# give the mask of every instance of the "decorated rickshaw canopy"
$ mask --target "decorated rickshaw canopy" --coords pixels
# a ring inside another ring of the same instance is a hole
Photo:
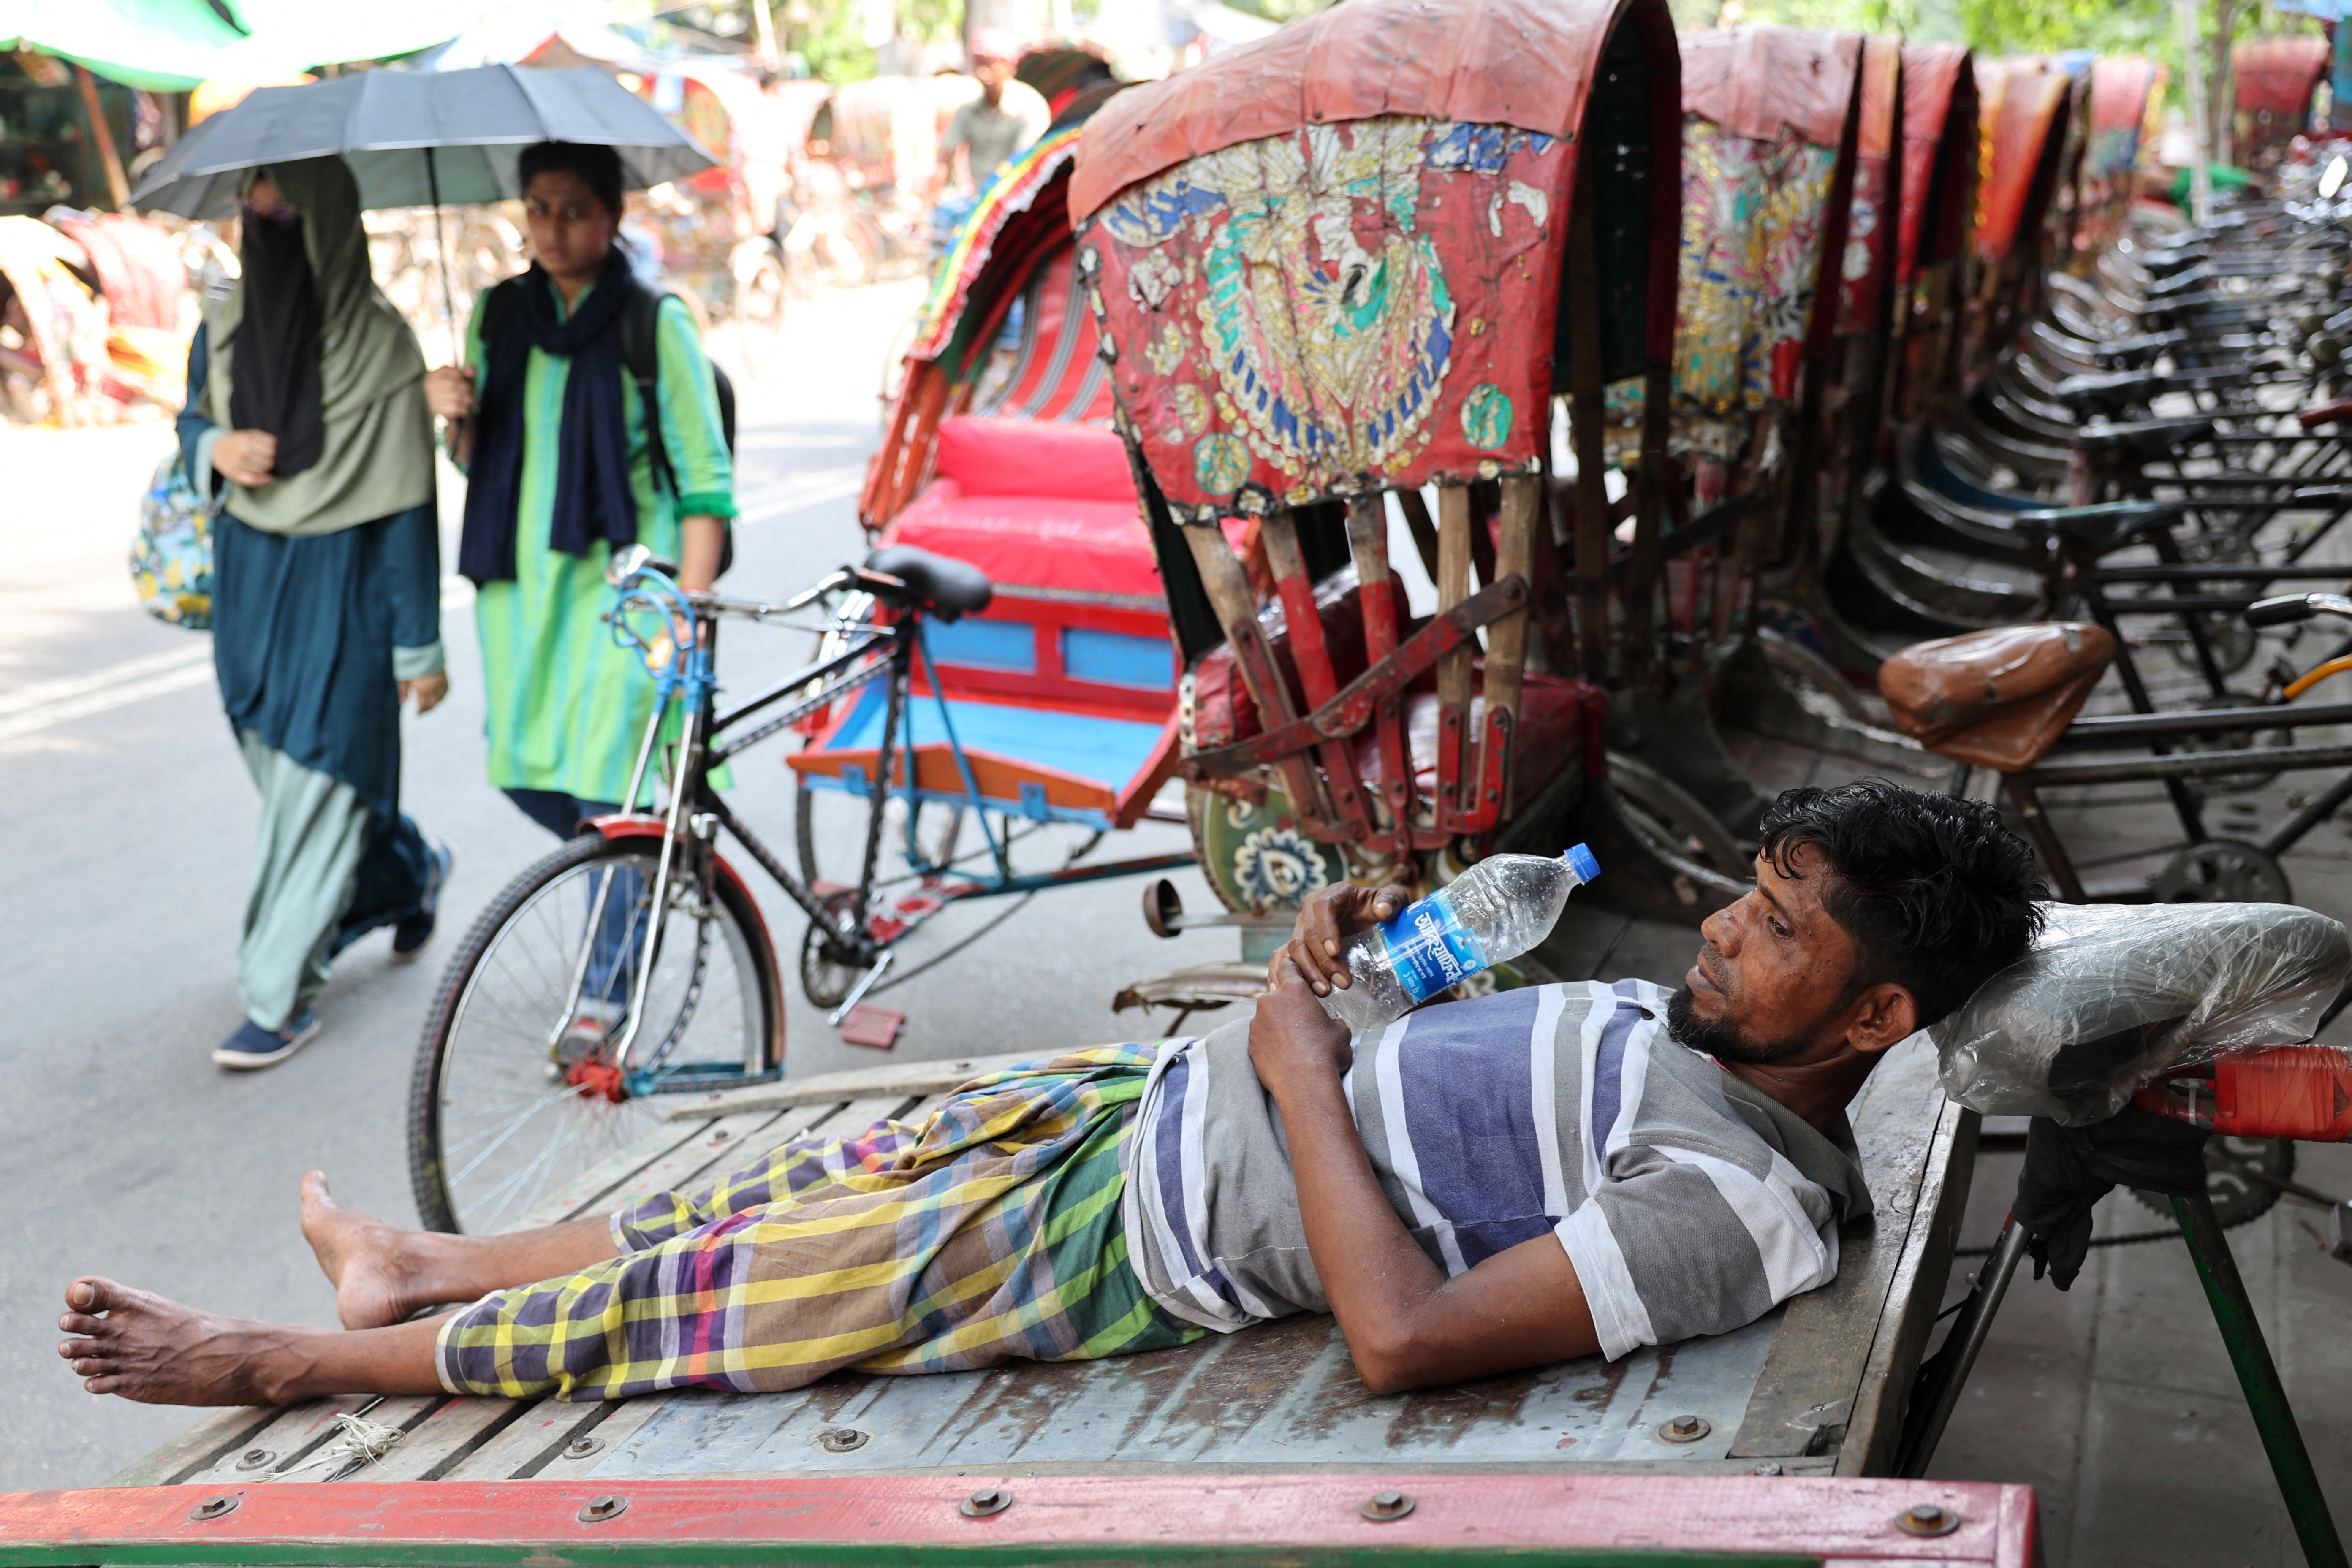
[[[1604,298],[1618,290],[1616,343],[1604,319],[1602,353],[1635,369],[1669,341],[1676,190],[1673,107],[1680,95],[1671,23],[1662,0],[1353,0],[1171,78],[1121,93],[1085,128],[1069,205],[1081,228],[1078,265],[1111,356],[1116,398],[1159,486],[1181,516],[1200,517],[1300,505],[1359,493],[1538,471],[1548,448],[1559,300],[1580,143],[1596,145],[1592,210]]]
[[[1969,47],[1959,43],[1905,43],[1902,52],[1903,86],[1902,174],[1895,277],[1899,286],[1913,284],[1926,268],[1955,256],[1965,235],[1979,133],[1974,78]],[[1940,162],[1947,172],[1945,188],[1937,189],[1936,174]]]
[[[2072,89],[2072,76],[2060,60],[2036,56],[1975,62],[1984,152],[1974,237],[1978,254],[1990,260],[2005,260],[2021,236],[2039,232],[2041,214],[2027,214],[2052,132]],[[2050,192],[2042,190],[2038,198],[2046,203]]]
[[[2274,114],[2298,118],[2307,112],[2317,83],[2328,65],[2328,47],[2326,38],[2315,36],[2260,37],[2237,46],[2232,57],[2236,107],[2241,112]]]

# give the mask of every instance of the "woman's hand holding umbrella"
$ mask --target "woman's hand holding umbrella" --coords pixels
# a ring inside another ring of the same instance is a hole
[[[444,366],[429,372],[425,381],[425,398],[432,413],[448,424],[446,446],[451,459],[462,466],[471,458],[472,432],[467,423],[476,409],[476,371],[472,366]]]

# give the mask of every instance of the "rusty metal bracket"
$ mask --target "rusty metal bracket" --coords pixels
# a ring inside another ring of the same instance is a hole
[[[1529,591],[1525,578],[1511,573],[1443,614],[1311,713],[1239,743],[1193,754],[1181,764],[1186,777],[1194,779],[1237,775],[1267,763],[1296,757],[1311,747],[1351,736],[1375,718],[1380,701],[1401,691],[1444,654],[1473,642],[1476,630],[1526,605]],[[1244,644],[1236,639],[1236,653],[1242,653]]]

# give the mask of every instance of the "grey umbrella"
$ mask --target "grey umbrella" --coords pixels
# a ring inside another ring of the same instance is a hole
[[[487,203],[521,194],[516,164],[523,148],[551,140],[614,146],[632,187],[642,188],[692,175],[716,162],[677,127],[600,69],[586,68],[550,70],[500,65],[444,73],[376,69],[307,85],[257,89],[233,108],[208,118],[178,141],[142,181],[131,204],[194,218],[220,218],[234,214],[242,172],[274,162],[339,153],[352,169],[366,209],[433,205],[446,309],[457,332],[439,216],[440,204]]]
[[[147,173],[131,197],[132,205],[201,219],[233,215],[242,172],[275,162],[341,153],[354,173],[364,207],[378,208],[484,203],[520,194],[515,167],[521,149],[544,140],[599,143],[615,147],[633,184],[640,188],[689,176],[715,162],[685,133],[603,71],[589,68],[547,70],[500,65],[445,73],[375,69],[304,86],[258,89],[233,108],[203,120]]]

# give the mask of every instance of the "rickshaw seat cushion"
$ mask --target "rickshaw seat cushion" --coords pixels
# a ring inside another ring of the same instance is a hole
[[[1132,494],[1119,500],[1025,494],[970,495],[953,478],[937,478],[896,518],[881,537],[883,544],[908,544],[970,562],[988,574],[1002,594],[1017,597],[1026,589],[1129,598],[1156,606],[1165,598],[1149,537]]]
[[[992,598],[992,586],[986,573],[970,563],[909,546],[898,545],[876,550],[866,562],[870,570],[900,579],[923,607],[950,622],[963,613],[985,610]]]
[[[1064,497],[1120,502],[1136,517],[1136,490],[1124,442],[1110,430],[1087,425],[963,415],[942,418],[938,428],[936,474],[955,482],[964,496],[1016,496]]]
[[[2076,447],[2086,452],[2122,454],[2144,461],[2164,457],[2179,447],[2209,439],[2215,431],[2211,419],[2189,417],[2156,419],[2112,424],[2077,432],[2074,438]]]
[[[1880,687],[1897,727],[1939,755],[2005,773],[2027,768],[2047,752],[2073,719],[2116,655],[2115,639],[2103,628],[2092,623],[2057,622],[2007,628],[1923,643],[1903,650],[1881,665]]]

